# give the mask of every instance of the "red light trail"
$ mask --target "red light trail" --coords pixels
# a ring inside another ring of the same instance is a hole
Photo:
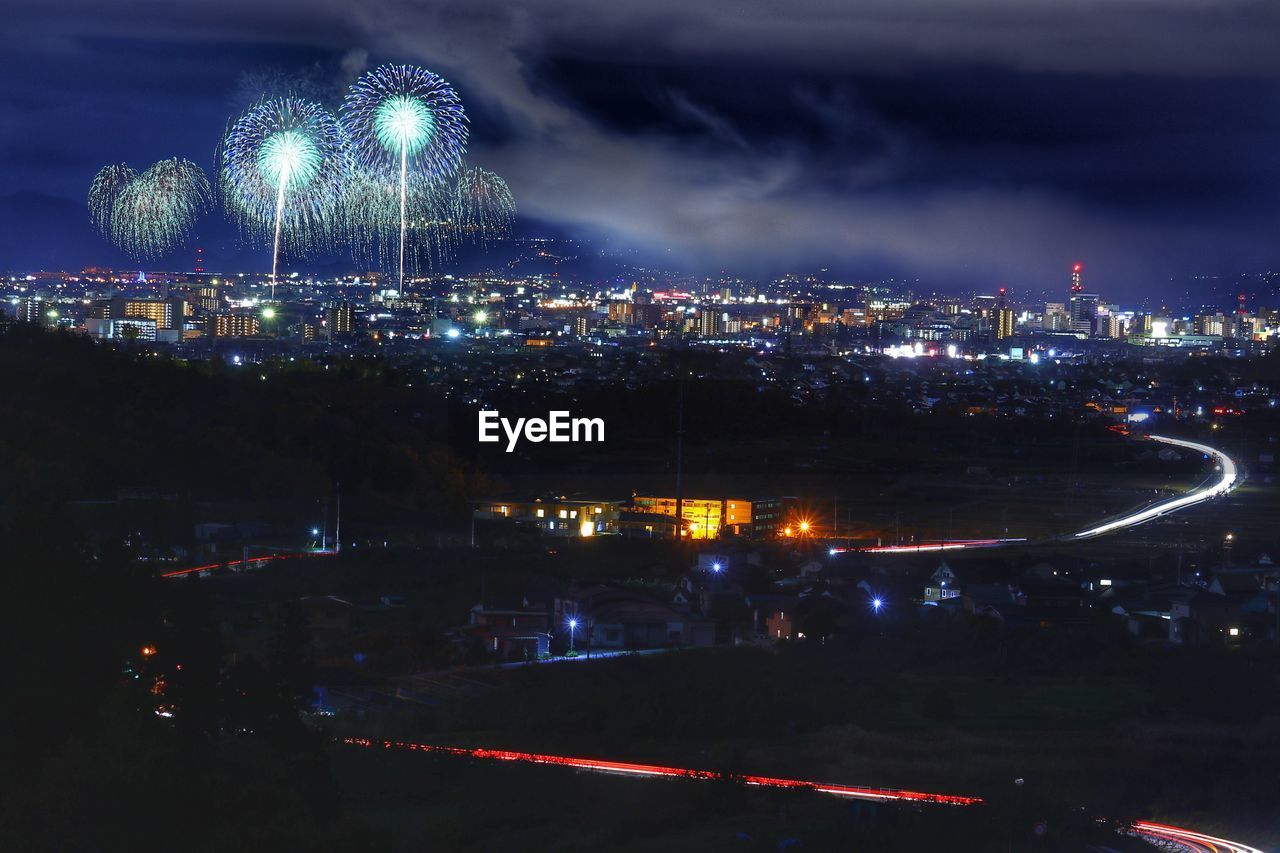
[[[1191,830],[1145,821],[1134,822],[1132,830],[1137,835],[1156,840],[1176,844],[1195,853],[1264,853],[1261,850],[1241,843],[1196,832]]]
[[[885,802],[908,802],[957,806],[973,806],[985,803],[980,797],[839,784],[754,775],[722,774],[714,771],[647,764],[494,749],[454,747],[403,741],[345,737],[337,740],[344,745],[373,749],[421,752],[465,758],[559,766],[593,772],[653,778],[676,778],[708,781],[727,778],[747,785],[778,789],[807,790],[845,798]],[[1148,821],[1137,821],[1130,826],[1130,832],[1145,839],[1179,846],[1193,853],[1264,853],[1255,847],[1186,829]]]
[[[249,568],[259,568],[268,562],[298,557],[332,556],[333,551],[296,554],[279,554],[231,560],[161,573],[160,578],[176,578],[204,572],[210,572],[222,568],[233,569],[238,566],[245,566]]]
[[[392,750],[415,751],[487,760],[496,760],[562,766],[587,771],[647,777],[661,777],[709,780],[725,778],[725,774],[713,771],[524,752],[478,748],[472,749],[409,742],[346,737],[339,741],[345,745]],[[804,789],[842,797],[878,801],[901,801],[964,806],[982,803],[983,799],[976,797],[835,784],[753,775],[731,775],[727,777],[747,785],[784,789]]]

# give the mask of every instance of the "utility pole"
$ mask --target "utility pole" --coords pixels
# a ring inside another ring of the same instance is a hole
[[[321,546],[321,551],[323,552],[327,550],[327,522],[328,498],[326,494],[323,504],[321,532],[322,539]]]
[[[341,498],[340,481],[336,483],[336,512],[335,535],[335,553],[340,552],[341,548],[340,526],[341,522]]]
[[[681,542],[681,535],[683,527],[683,494],[682,471],[684,423],[685,383],[685,369],[683,363],[679,366],[680,374],[678,392],[678,410],[676,468],[676,505],[675,509],[676,521],[675,531],[677,543]]]

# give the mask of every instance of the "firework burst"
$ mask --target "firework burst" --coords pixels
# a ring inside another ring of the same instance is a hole
[[[442,200],[434,188],[458,171],[468,140],[467,120],[458,94],[446,81],[426,69],[402,65],[386,65],[364,74],[353,84],[342,105],[342,122],[351,140],[355,158],[371,187],[385,186],[389,178],[395,180],[398,197],[393,197],[397,211],[399,283],[403,290],[407,235],[412,220],[436,223],[444,218],[436,204]],[[378,204],[352,207],[355,219],[364,218],[364,226],[377,230],[385,226],[380,189],[371,196]],[[414,215],[413,207],[428,208],[420,218]],[[373,237],[373,242],[382,242],[381,235]]]
[[[162,257],[185,243],[196,220],[211,208],[212,194],[208,178],[199,166],[181,157],[158,161],[139,175],[125,164],[106,167],[98,173],[90,189],[89,204],[91,218],[96,228],[135,260]]]
[[[477,167],[470,167],[462,170],[455,185],[452,202],[452,215],[454,227],[462,238],[484,245],[506,238],[510,235],[516,210],[514,197],[506,181],[493,172]]]
[[[111,218],[114,204],[125,187],[137,177],[137,171],[126,164],[113,164],[105,167],[98,172],[90,188],[88,196],[88,204],[91,221],[99,234],[106,239],[112,239]]]
[[[353,259],[372,268],[396,268],[400,247],[401,201],[399,178],[357,168],[348,182],[342,207],[342,228]],[[425,176],[409,174],[404,197],[406,232],[411,235],[407,265],[430,266],[441,263],[450,256],[456,236],[449,218],[451,203],[447,185],[431,182]]]
[[[274,294],[282,243],[287,243],[291,252],[301,254],[327,244],[338,223],[339,207],[351,167],[344,131],[331,113],[313,102],[291,97],[265,99],[240,117],[227,133],[220,150],[220,184],[228,214],[239,221],[245,235],[251,239],[269,241],[272,246],[272,299]]]

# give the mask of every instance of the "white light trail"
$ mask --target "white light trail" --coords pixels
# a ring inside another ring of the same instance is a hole
[[[1221,469],[1221,477],[1213,484],[1179,497],[1160,502],[1144,509],[1121,517],[1092,528],[1076,533],[1073,538],[1080,539],[1102,535],[1120,529],[1136,526],[1150,520],[1221,495],[1229,491],[1236,485],[1238,478],[1237,467],[1233,460],[1220,450],[1196,442],[1164,436],[1148,435],[1151,440],[1196,451],[1214,458]]]
[[[1185,829],[1140,820],[1133,825],[1133,831],[1138,835],[1148,838],[1178,844],[1188,850],[1198,853],[1205,851],[1209,853],[1264,853],[1260,849],[1237,842]]]

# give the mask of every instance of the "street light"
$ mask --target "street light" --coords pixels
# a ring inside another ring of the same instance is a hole
[[[570,653],[574,652],[574,635],[578,622],[575,617],[568,620],[568,624],[570,631]]]

